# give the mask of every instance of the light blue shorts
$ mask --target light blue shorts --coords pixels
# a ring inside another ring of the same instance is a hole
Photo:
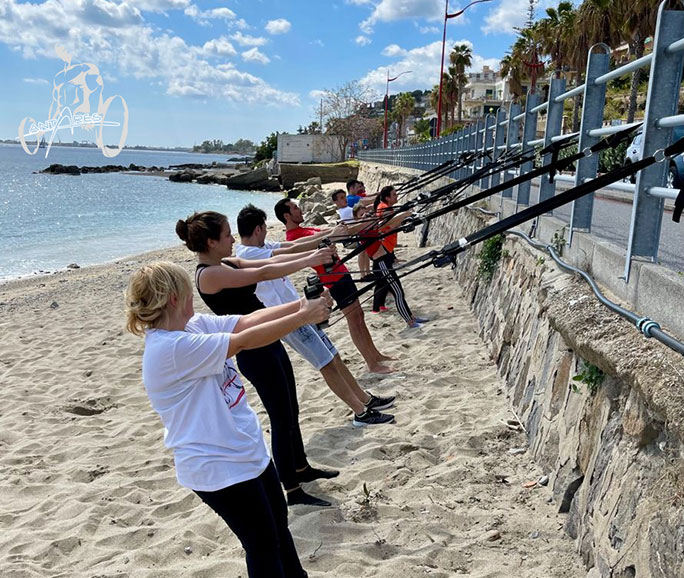
[[[281,339],[303,357],[318,370],[321,369],[333,361],[334,356],[338,353],[336,348],[325,333],[314,325],[305,325],[294,331]]]

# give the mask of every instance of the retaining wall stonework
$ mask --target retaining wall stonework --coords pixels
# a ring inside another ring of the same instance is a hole
[[[567,513],[566,530],[574,539],[588,570],[587,578],[681,578],[684,573],[684,364],[680,356],[659,343],[641,336],[631,325],[599,303],[584,282],[560,271],[547,254],[536,250],[521,239],[509,235],[504,244],[505,253],[490,283],[478,276],[480,245],[460,254],[455,272],[444,268],[444,275],[454,275],[480,322],[481,332],[506,384],[508,399],[528,431],[529,454],[548,471],[558,509]],[[470,208],[445,216],[431,226],[427,244],[438,247],[483,227],[492,218]],[[386,184],[404,181],[414,172],[362,163],[359,177],[371,192]],[[595,393],[572,377],[581,373],[586,361],[604,372],[606,378]]]

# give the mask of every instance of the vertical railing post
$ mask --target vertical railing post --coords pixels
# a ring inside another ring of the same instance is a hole
[[[485,129],[483,141],[482,152],[484,153],[489,150],[490,157],[483,156],[482,163],[483,167],[490,162],[490,160],[493,156],[491,151],[493,144],[493,133],[492,128],[494,127],[495,119],[494,114],[487,114],[485,118],[484,129]],[[480,189],[487,189],[489,186],[490,177],[486,176],[480,180]]]
[[[550,81],[549,91],[545,134],[544,141],[544,148],[550,145],[554,136],[560,135],[562,129],[564,102],[555,102],[555,98],[565,92],[566,88],[566,80],[561,78],[552,78]],[[539,202],[555,196],[555,182],[550,182],[548,175],[543,175],[540,180]],[[546,165],[550,163],[552,154],[548,153],[542,159],[543,164]]]
[[[596,85],[595,81],[597,77],[607,73],[610,69],[610,48],[601,42],[591,47],[589,54],[585,79],[585,87],[582,104],[582,115],[578,148],[582,151],[598,142],[601,137],[592,137],[588,132],[602,126],[604,113],[606,84]],[[572,243],[572,235],[575,230],[590,232],[593,212],[594,194],[591,193],[573,202],[570,223],[570,233],[568,243]],[[597,174],[599,163],[598,155],[580,158],[577,164],[575,179],[575,185],[581,185],[585,179],[595,178]]]
[[[470,152],[470,143],[472,139],[473,126],[474,125],[470,124],[465,127],[465,133],[463,136],[463,152]],[[470,173],[470,167],[466,166],[463,169],[463,178],[466,178]]]
[[[457,158],[460,157],[463,150],[464,136],[465,132],[463,127],[458,132],[457,144],[456,151]],[[458,169],[455,173],[455,178],[458,180],[462,178],[462,170]]]
[[[473,147],[474,152],[480,152],[482,147],[483,135],[484,121],[478,120],[475,125],[475,137]],[[476,160],[473,164],[472,174],[474,174],[477,170],[479,168],[480,162]]]
[[[448,135],[441,139],[441,144],[437,158],[433,159],[433,164],[432,168],[439,165],[444,160],[448,139]]]
[[[508,115],[509,121],[507,128],[506,147],[505,153],[518,150],[513,146],[519,143],[520,137],[520,121],[515,118],[521,113],[521,104],[511,102]],[[511,187],[503,191],[502,197],[507,198],[511,198],[513,195],[513,191]],[[504,182],[511,180],[513,177],[507,170],[504,175]]]
[[[496,125],[494,137],[492,160],[495,161],[504,152],[499,147],[504,146],[504,138],[506,126],[501,126],[501,124],[506,118],[506,113],[502,106],[500,107],[497,112],[495,121]],[[500,180],[500,172],[496,172],[491,176],[490,183],[490,187],[493,187],[499,184]]]
[[[684,11],[665,10],[666,2],[662,2],[659,9],[653,46],[653,53],[643,129],[642,155],[652,155],[658,150],[669,146],[672,136],[672,129],[659,129],[656,124],[660,118],[677,114],[684,53],[680,51],[670,53],[667,48],[674,42],[681,39],[684,28]],[[651,186],[663,186],[669,168],[668,163],[663,162],[654,164],[638,173],[637,177],[624,274],[625,280],[629,281],[632,256],[653,261],[657,260],[661,230],[664,200],[649,196],[648,191]]]
[[[531,112],[540,102],[541,98],[538,92],[528,92],[526,99],[522,144],[523,144],[521,151],[525,153],[531,152],[535,149],[527,143],[531,141],[536,140],[537,112]],[[531,185],[530,181],[525,181],[518,186],[518,192],[516,201],[518,206],[525,206],[529,205],[530,189]],[[521,174],[525,174],[533,169],[534,161],[529,161],[521,165]]]

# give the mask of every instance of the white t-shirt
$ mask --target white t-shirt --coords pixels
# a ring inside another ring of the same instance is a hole
[[[343,208],[338,208],[337,211],[341,221],[354,221],[353,208],[348,206]]]
[[[288,303],[299,300],[300,297],[295,287],[287,277],[283,277],[268,281],[262,281],[257,284],[256,295],[261,302],[267,307],[271,307]],[[278,242],[266,241],[262,247],[239,245],[236,246],[236,255],[240,258],[248,260],[252,260],[267,259],[273,256],[273,251],[282,245]]]
[[[226,358],[232,332],[240,316],[195,315],[188,323],[185,331],[171,331],[152,329],[146,332],[142,367],[143,381],[153,409],[159,414],[165,429],[164,441],[166,446],[173,450],[178,482],[188,488],[201,491],[215,491],[259,476],[268,465],[270,459],[257,416],[246,401],[244,389],[232,360]]]

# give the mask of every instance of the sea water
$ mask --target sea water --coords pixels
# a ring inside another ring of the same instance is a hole
[[[251,203],[265,210],[271,220],[273,206],[280,197],[276,194],[228,190],[225,186],[170,182],[167,178],[121,173],[87,174],[78,176],[42,174],[35,173],[54,163],[83,166],[114,164],[127,166],[132,163],[144,166],[165,166],[188,163],[208,164],[230,160],[227,156],[172,152],[123,150],[116,158],[105,158],[97,148],[52,147],[47,158],[43,148],[35,155],[27,155],[19,145],[0,144],[0,281],[40,272],[52,272],[75,262],[81,266],[111,261],[125,256],[180,244],[175,232],[175,223],[180,218],[185,218],[194,211],[215,210],[228,215],[233,230],[237,213],[244,205]]]

